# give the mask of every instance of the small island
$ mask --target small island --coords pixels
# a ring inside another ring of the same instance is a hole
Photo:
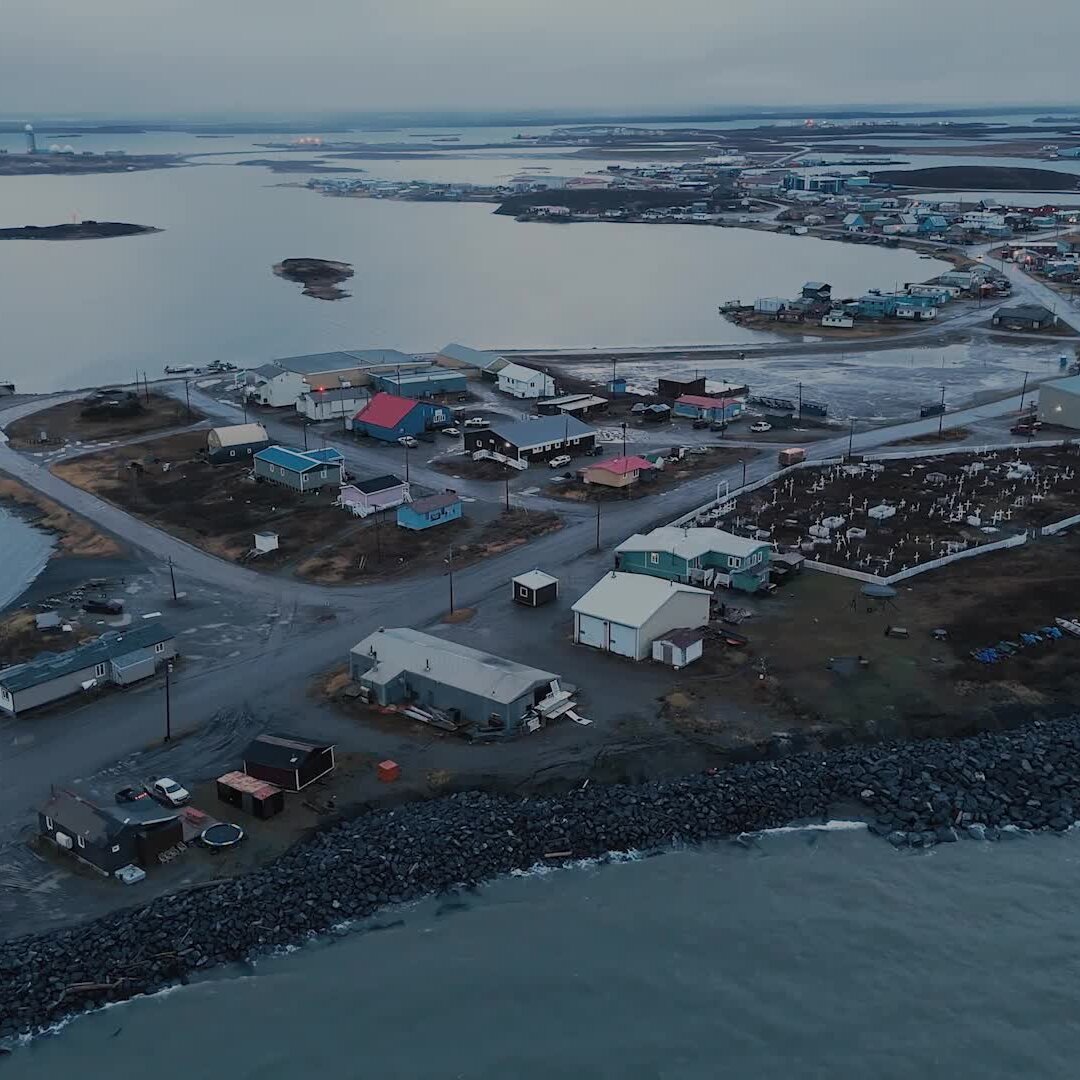
[[[353,276],[353,268],[349,263],[309,258],[289,258],[273,266],[273,274],[304,286],[303,295],[324,300],[335,300],[345,298],[351,294],[340,288],[340,284]]]
[[[0,229],[0,240],[74,240],[128,236],[159,232],[158,228],[128,223],[86,220],[81,222],[47,226],[28,225],[20,227]]]

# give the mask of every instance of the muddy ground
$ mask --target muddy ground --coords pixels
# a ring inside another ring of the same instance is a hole
[[[458,569],[481,559],[503,553],[561,527],[561,519],[554,513],[511,508],[487,520],[466,515],[455,521],[418,532],[399,528],[392,512],[380,516],[381,520],[357,519],[354,527],[301,562],[295,570],[298,576],[323,584],[361,581],[401,574],[424,568],[453,566]]]
[[[43,632],[36,628],[35,613],[19,610],[0,617],[0,669],[29,660],[45,652],[65,650],[96,636],[98,632],[96,628],[79,625],[77,621],[68,622],[71,631],[55,630]]]
[[[189,424],[203,419],[203,415],[196,409],[188,410],[183,401],[152,391],[143,401],[143,410],[136,415],[112,418],[94,418],[81,416],[85,403],[81,400],[72,401],[43,410],[15,421],[5,429],[13,445],[19,447],[32,445],[95,441],[130,437]],[[205,433],[202,437],[205,447]]]

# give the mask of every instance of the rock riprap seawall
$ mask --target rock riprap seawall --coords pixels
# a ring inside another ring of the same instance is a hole
[[[255,956],[391,905],[544,863],[601,856],[607,852],[700,843],[828,815],[835,807],[861,802],[875,832],[898,847],[956,840],[958,828],[992,837],[1001,827],[1066,830],[1076,819],[1080,798],[1080,716],[1068,716],[1009,731],[961,739],[851,748],[739,765],[713,774],[639,785],[591,785],[562,795],[525,797],[472,791],[368,812],[322,831],[258,872],[227,882],[162,898],[68,929],[0,944],[0,1037],[35,1031],[69,1014],[161,988],[216,965]]]

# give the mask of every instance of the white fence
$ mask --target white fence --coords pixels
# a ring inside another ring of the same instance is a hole
[[[1080,523],[1080,515],[1075,515],[1061,521],[1042,527],[1038,530],[1038,535],[1053,535]]]

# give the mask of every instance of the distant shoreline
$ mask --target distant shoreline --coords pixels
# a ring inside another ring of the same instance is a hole
[[[111,238],[161,232],[159,228],[128,223],[112,222],[82,221],[84,222],[45,226],[28,225],[26,226],[0,229],[0,240],[47,240],[51,241]]]

